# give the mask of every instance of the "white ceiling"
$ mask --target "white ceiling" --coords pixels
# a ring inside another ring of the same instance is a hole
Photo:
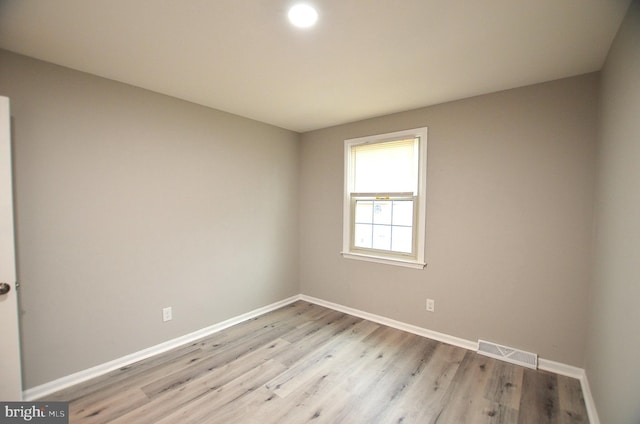
[[[290,0],[0,0],[0,47],[12,51],[300,132],[352,121],[599,70],[631,0],[310,0],[320,14],[316,27],[301,30],[288,24],[286,16]]]

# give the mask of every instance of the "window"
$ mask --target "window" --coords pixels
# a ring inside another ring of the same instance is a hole
[[[418,268],[425,268],[424,254],[426,191],[426,143],[427,127],[387,134],[345,140],[345,184],[343,238],[343,257],[364,260]]]

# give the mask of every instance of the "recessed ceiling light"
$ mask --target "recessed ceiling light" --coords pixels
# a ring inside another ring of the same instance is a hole
[[[296,4],[290,9],[288,13],[288,17],[291,23],[296,26],[301,28],[305,28],[313,26],[316,22],[318,18],[318,14],[316,10],[312,7],[306,4]]]

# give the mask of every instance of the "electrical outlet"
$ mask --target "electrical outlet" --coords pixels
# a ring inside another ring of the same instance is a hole
[[[167,308],[163,308],[162,312],[163,316],[163,322],[166,322],[172,320],[172,307],[165,307]]]
[[[435,308],[435,301],[432,299],[427,299],[426,302],[426,310],[430,312],[434,312]]]

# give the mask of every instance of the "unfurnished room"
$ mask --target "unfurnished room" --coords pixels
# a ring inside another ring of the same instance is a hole
[[[203,0],[169,1],[0,0],[0,423],[165,424],[183,423],[508,424],[640,424],[640,307],[640,17],[640,0],[567,0],[460,2],[441,0]]]

